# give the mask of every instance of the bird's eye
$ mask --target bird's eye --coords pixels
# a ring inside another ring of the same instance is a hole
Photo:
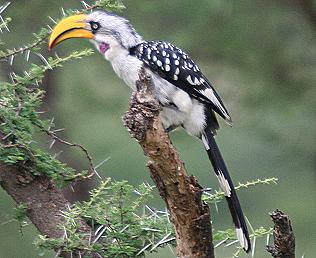
[[[91,21],[90,24],[93,34],[94,32],[95,34],[100,27],[100,24],[97,22],[95,22]]]

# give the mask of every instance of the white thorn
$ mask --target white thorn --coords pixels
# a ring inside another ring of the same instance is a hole
[[[107,229],[104,225],[104,227],[101,231],[98,236],[97,235],[93,242],[94,243],[96,243],[106,230]]]
[[[175,257],[177,257],[173,250],[173,248],[169,245],[171,244],[167,244],[168,247],[170,251],[174,256]]]
[[[255,231],[249,220],[247,216],[245,216],[246,221],[248,224],[253,234],[255,234]]]
[[[229,239],[227,238],[221,241],[217,244],[213,247],[216,248],[223,244],[224,243]]]
[[[61,12],[63,16],[66,16],[66,14],[63,7],[61,7]]]
[[[130,225],[126,225],[121,231],[120,229],[120,233],[122,233],[128,228],[129,228]]]
[[[55,24],[57,24],[57,22],[50,16],[47,17]]]
[[[239,240],[235,240],[231,242],[224,246],[227,247],[228,247],[234,244],[239,242]]]
[[[14,59],[15,55],[12,55],[9,60],[10,67],[11,65],[12,67]]]
[[[59,156],[61,156],[59,155],[63,153],[63,151],[59,151],[58,153],[55,153],[53,157],[56,158]]]
[[[47,24],[46,26],[47,26],[51,33],[52,29],[53,30],[51,26]]]
[[[81,1],[81,2],[84,6],[86,9],[92,7],[84,1]]]
[[[9,75],[11,79],[12,82],[15,83],[15,79],[12,71],[11,73],[10,71]]]
[[[55,143],[56,141],[57,140],[53,139],[49,147],[49,149],[51,149]]]
[[[266,246],[267,245],[269,245],[270,234],[267,234]]]
[[[97,229],[94,234],[97,235],[99,231],[105,227],[104,225],[100,225]]]
[[[28,62],[29,61],[30,53],[32,51],[28,50],[27,50],[25,54],[25,60]]]
[[[135,189],[134,188],[133,192],[140,196],[141,196],[141,193]]]
[[[155,250],[158,246],[166,242],[166,240],[171,234],[172,233],[168,233],[167,235],[163,237],[160,241],[153,246],[150,251],[151,251]],[[170,240],[171,239],[167,240],[170,241]],[[170,238],[173,239],[175,238]]]
[[[166,207],[165,206],[165,211],[168,223],[170,223],[169,213]]]
[[[31,77],[27,71],[24,71],[24,74],[30,78],[31,78]]]
[[[10,32],[9,28],[8,28],[6,23],[0,14],[0,18],[7,31]]]
[[[7,3],[1,6],[0,7],[0,14],[12,3],[8,2]]]
[[[141,254],[153,244],[149,244],[147,245],[139,251],[136,255],[137,256],[139,256]]]
[[[95,168],[93,168],[94,173],[101,179],[103,178],[100,176]]]
[[[108,157],[104,160],[99,163],[99,164],[95,166],[95,169],[97,169],[109,160],[112,158],[110,156]]]
[[[56,129],[51,132],[55,133],[60,132],[65,130],[65,128],[59,128],[61,129]]]
[[[153,232],[162,232],[162,230],[149,228],[140,228],[143,230]]]
[[[252,249],[252,257],[254,257],[255,253],[256,241],[256,237],[254,237]]]
[[[156,212],[155,212],[147,205],[144,206],[157,218],[159,218],[159,217]]]
[[[51,70],[53,70],[53,69],[50,65],[46,59],[42,54],[38,53],[35,54],[40,57],[40,58],[47,67],[48,68]]]

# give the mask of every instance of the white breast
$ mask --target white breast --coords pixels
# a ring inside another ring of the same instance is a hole
[[[199,136],[205,125],[204,106],[196,100],[192,100],[190,96],[186,93],[167,81],[161,78],[161,77],[147,69],[148,74],[152,76],[155,88],[155,96],[160,103],[167,106],[173,104],[178,108],[163,107],[160,115],[165,128],[174,125],[178,126],[183,125],[187,132],[193,135]],[[127,50],[119,47],[116,47],[108,50],[105,56],[111,63],[114,70],[119,77],[124,80],[124,82],[134,90],[136,89],[136,82],[139,78],[139,73],[143,63],[137,57],[131,56]]]
[[[111,63],[114,70],[119,77],[124,80],[125,83],[134,90],[135,88],[136,90],[136,82],[139,78],[139,73],[143,63],[138,59],[135,57],[131,56],[127,50],[122,48],[118,49],[118,47],[116,48],[110,49],[105,55],[105,56]]]

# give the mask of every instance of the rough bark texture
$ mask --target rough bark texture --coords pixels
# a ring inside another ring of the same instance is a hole
[[[61,191],[56,187],[50,178],[44,175],[40,176],[33,176],[29,170],[15,166],[9,166],[0,163],[0,185],[14,200],[18,204],[22,203],[27,204],[27,216],[36,227],[42,235],[45,235],[51,238],[60,238],[64,236],[64,231],[58,228],[58,225],[62,224],[63,218],[61,215],[61,211],[67,210],[70,204],[65,198]],[[80,231],[89,235],[92,229],[81,219],[80,224],[81,224]],[[70,253],[62,252],[59,257],[74,257],[72,258],[80,257],[79,253],[73,252],[71,255]],[[100,257],[96,254],[92,254],[88,257]]]
[[[137,91],[133,92],[129,110],[125,115],[123,119],[125,125],[129,132],[139,143],[144,151],[145,155],[149,157],[148,165],[151,176],[157,187],[161,196],[164,200],[170,213],[171,219],[176,232],[177,250],[178,257],[185,258],[214,258],[214,251],[212,241],[212,232],[209,207],[201,201],[202,188],[193,176],[188,176],[184,166],[163,127],[159,118],[159,104],[154,98],[152,92],[153,87],[151,78],[146,75],[144,69],[140,73],[140,78],[137,84]]]
[[[276,210],[270,214],[270,215],[274,223],[274,233],[273,231],[274,239],[274,245],[272,246],[267,246],[267,251],[271,253],[273,257],[278,258],[295,258],[295,239],[291,224],[291,221],[290,221],[288,216],[283,213],[282,211]]]

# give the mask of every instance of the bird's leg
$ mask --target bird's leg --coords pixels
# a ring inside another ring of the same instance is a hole
[[[168,133],[169,133],[179,127],[179,125],[172,125],[170,126],[166,128],[165,127],[165,132]]]

